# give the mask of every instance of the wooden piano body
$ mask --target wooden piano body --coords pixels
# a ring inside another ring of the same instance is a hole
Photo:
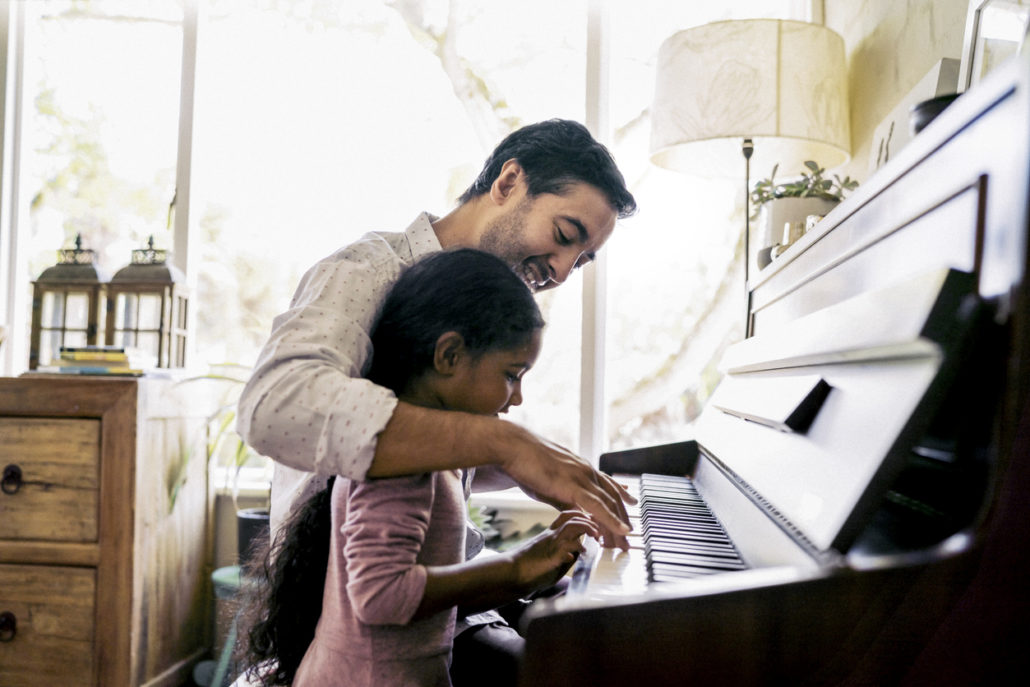
[[[602,551],[593,570],[614,566],[616,582],[534,606],[526,619],[527,650],[520,679],[522,685],[839,684],[995,684],[1030,667],[1030,499],[1023,494],[1030,486],[1030,286],[1027,281],[1030,198],[1030,58],[1013,59],[963,96],[808,234],[749,282],[749,337],[732,348],[722,363],[726,375],[697,422],[695,441],[604,455],[601,468],[614,473],[652,472],[691,475],[742,552],[751,569],[647,586],[619,567],[630,557]],[[820,379],[830,391],[812,396]]]

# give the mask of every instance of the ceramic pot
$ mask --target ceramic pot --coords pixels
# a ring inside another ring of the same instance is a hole
[[[267,539],[269,532],[269,510],[265,508],[245,508],[237,511],[238,559],[241,563],[247,560],[254,543],[260,538]]]
[[[765,203],[759,208],[753,249],[756,255],[769,255],[771,249],[781,243],[785,224],[800,222],[803,227],[806,219],[809,215],[825,216],[839,202],[822,198],[806,197],[788,197],[775,199]],[[759,269],[766,267],[767,263],[758,265]]]

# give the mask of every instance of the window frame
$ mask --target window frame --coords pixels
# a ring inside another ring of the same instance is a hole
[[[0,351],[0,375],[15,376],[28,368],[28,307],[34,275],[28,275],[19,237],[20,217],[28,217],[28,209],[21,195],[19,181],[22,133],[28,105],[23,96],[25,41],[25,14],[17,0],[0,0],[0,121],[0,157],[3,163],[0,190],[0,323],[6,331],[6,339]],[[192,171],[198,52],[203,51],[204,3],[199,0],[184,1],[183,37],[176,175],[176,193],[172,261],[185,274],[189,291],[196,293],[196,251],[189,238],[198,230],[191,212]],[[605,317],[605,259],[603,250],[596,261],[585,268],[583,277],[579,431],[579,454],[595,461],[605,442],[604,355]],[[588,0],[584,21],[587,34],[585,123],[597,139],[607,143],[610,137],[609,123],[608,12],[606,0]],[[191,309],[189,327],[195,331],[195,308]],[[187,350],[187,360],[195,359],[195,351]],[[190,346],[194,345],[196,337],[190,337]]]

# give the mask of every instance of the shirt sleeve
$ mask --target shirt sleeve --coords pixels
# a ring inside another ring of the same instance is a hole
[[[323,474],[337,474],[353,480],[363,480],[372,462],[377,438],[397,406],[394,393],[361,377],[372,352],[370,333],[383,301],[403,266],[401,259],[380,237],[370,235],[313,266],[303,278],[288,310],[274,320],[272,331],[238,403],[237,431],[254,450],[294,469]]]
[[[407,624],[420,606],[426,584],[427,570],[417,562],[426,540],[437,482],[432,472],[422,475],[348,484],[345,516],[339,530],[343,536],[347,575],[346,591],[355,615],[365,624]],[[341,490],[337,489],[333,499],[342,498]]]

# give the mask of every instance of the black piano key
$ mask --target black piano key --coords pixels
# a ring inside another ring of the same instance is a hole
[[[641,492],[639,499],[652,499],[671,498],[681,500],[694,500],[704,503],[703,497],[696,490],[684,490],[673,487],[662,486],[662,487],[649,488]]]
[[[643,530],[645,534],[649,532],[662,533],[667,533],[671,535],[676,535],[677,533],[692,534],[707,534],[728,539],[723,530],[718,524],[708,523],[686,520],[673,521],[657,523],[650,521],[645,522]]]
[[[681,553],[672,553],[660,551],[652,551],[650,557],[652,564],[661,563],[677,565],[685,564],[691,566],[709,568],[721,570],[745,570],[747,566],[737,559],[731,559]]]
[[[712,531],[721,533],[725,531],[717,520],[710,518],[702,518],[694,516],[679,516],[669,515],[668,517],[652,516],[641,518],[641,525],[646,529],[663,529],[677,531],[693,529],[697,531]]]
[[[688,488],[693,488],[693,483],[689,477],[673,475],[663,475],[655,473],[643,473],[639,479],[642,490],[645,485],[662,484],[677,484],[682,485]]]
[[[718,540],[698,538],[668,537],[650,537],[646,536],[642,538],[644,547],[665,550],[674,550],[693,547],[714,551],[733,553],[739,555],[731,543],[725,540]]]
[[[714,517],[709,508],[685,504],[657,503],[655,504],[645,504],[641,510],[641,515],[667,513],[681,513],[697,515],[699,514]]]
[[[668,538],[642,538],[642,542],[645,548],[649,547],[658,550],[676,551],[681,550],[692,550],[707,551],[713,554],[739,556],[737,550],[729,543],[718,541],[708,541],[700,539]]]
[[[743,563],[735,552],[723,551],[706,551],[702,549],[665,546],[646,546],[644,550],[648,560],[661,560],[665,562],[676,562],[674,558],[663,558],[663,556],[691,556],[711,561],[715,564],[723,564],[728,563],[739,564]]]
[[[739,558],[737,550],[731,545],[718,542],[679,539],[659,538],[642,539],[641,543],[645,547],[655,550],[660,550],[673,552],[680,551],[689,551],[709,554],[709,555]]]
[[[716,550],[737,553],[731,542],[720,539],[711,539],[679,537],[645,536],[641,539],[645,547],[651,547],[659,549],[675,549],[679,547],[706,547],[711,550]]]
[[[694,578],[706,575],[714,574],[718,572],[723,572],[708,568],[687,566],[669,565],[659,564],[649,569],[649,577],[653,582],[671,581]]]
[[[650,523],[643,528],[643,535],[664,536],[671,538],[685,537],[689,538],[706,537],[710,540],[729,542],[728,538],[722,529],[715,525],[682,521],[674,523],[656,524]]]
[[[642,537],[645,546],[653,546],[658,548],[694,547],[703,548],[707,550],[738,553],[731,541],[723,537],[719,538],[702,536],[693,536],[677,534],[670,535],[658,534],[649,534]]]
[[[641,516],[649,516],[654,517],[666,514],[674,516],[676,515],[700,517],[705,517],[714,520],[714,516],[708,508],[704,508],[686,505],[666,504],[646,506],[641,512]]]
[[[649,493],[640,497],[640,503],[642,507],[646,507],[651,504],[659,505],[664,504],[671,504],[692,505],[707,508],[703,500],[698,497],[683,494],[665,493]]]

